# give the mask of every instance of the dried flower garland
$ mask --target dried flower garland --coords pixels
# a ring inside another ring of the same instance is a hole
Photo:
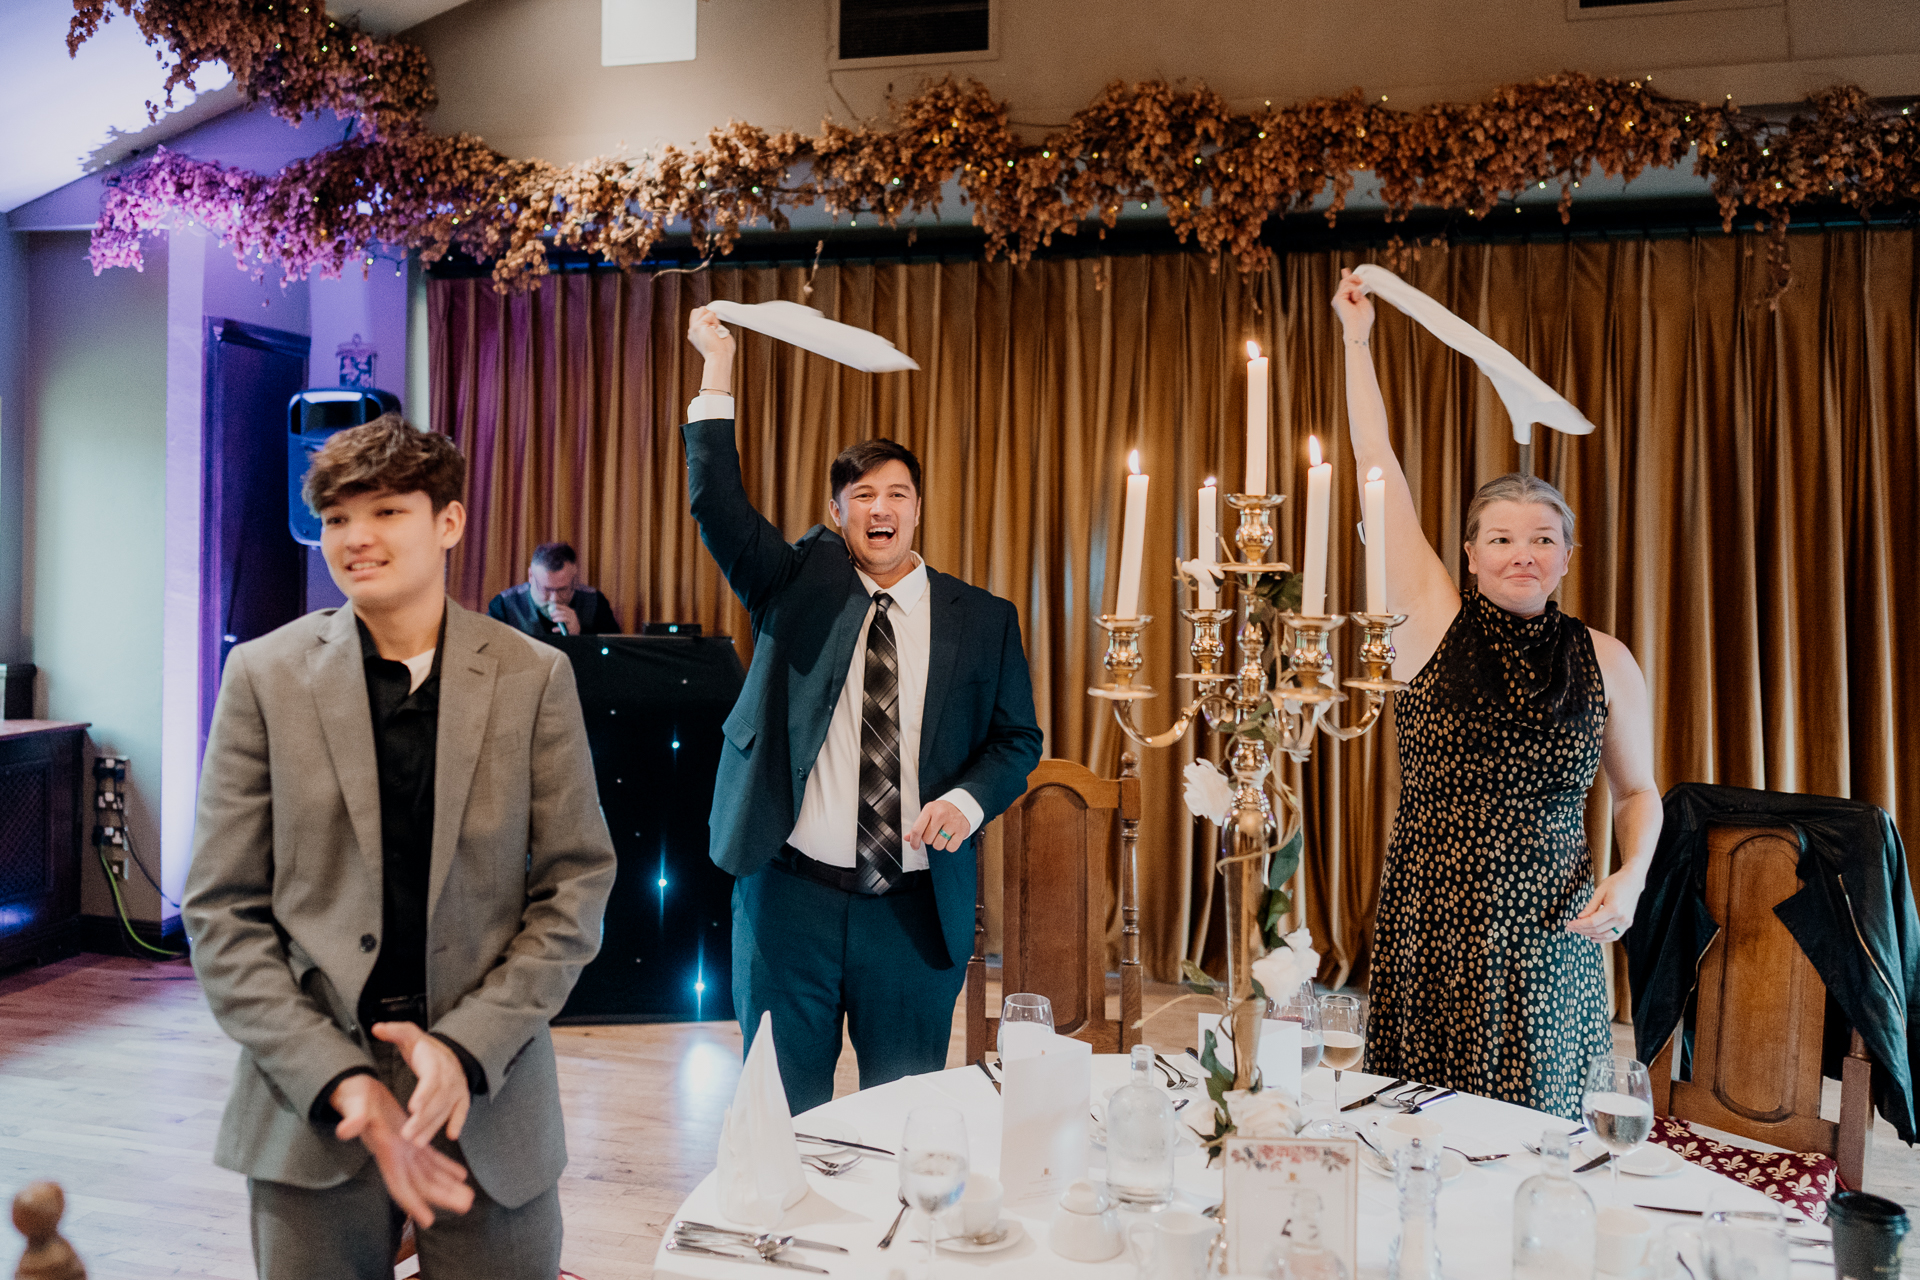
[[[1483,218],[1525,191],[1557,184],[1564,221],[1575,184],[1595,171],[1630,179],[1650,168],[1687,163],[1709,182],[1728,230],[1742,209],[1754,209],[1766,230],[1776,293],[1790,279],[1786,233],[1795,205],[1838,202],[1863,213],[1920,202],[1920,119],[1843,86],[1822,92],[1786,122],[1657,94],[1648,82],[1564,74],[1500,89],[1484,102],[1397,111],[1353,93],[1238,115],[1213,91],[1154,82],[1112,85],[1062,129],[1034,143],[1015,134],[1005,106],[978,83],[944,80],[895,105],[889,127],[824,125],[817,138],[730,122],[700,147],[562,166],[504,157],[470,135],[437,136],[419,122],[434,98],[425,57],[404,42],[377,40],[286,0],[77,0],[70,47],[89,36],[115,4],[176,54],[169,89],[216,58],[232,66],[246,93],[291,117],[323,107],[361,120],[354,137],[267,176],[160,152],[120,176],[93,234],[94,266],[140,265],[140,236],[193,217],[230,242],[241,259],[277,263],[288,278],[338,271],[385,245],[434,261],[455,246],[492,267],[502,290],[537,286],[550,246],[584,250],[625,266],[641,260],[668,229],[683,225],[715,254],[731,251],[744,227],[786,228],[786,210],[811,205],[888,226],[938,206],[946,182],[958,181],[988,252],[1022,262],[1059,235],[1113,227],[1127,201],[1160,203],[1175,234],[1252,271],[1268,263],[1262,224],[1331,193],[1330,223],[1344,207],[1356,170],[1373,171],[1392,221],[1425,206]]]

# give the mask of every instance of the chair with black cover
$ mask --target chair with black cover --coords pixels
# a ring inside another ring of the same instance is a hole
[[[1679,1034],[1670,1035],[1649,1068],[1655,1112],[1798,1152],[1815,1152],[1834,1157],[1847,1187],[1861,1188],[1873,1120],[1870,1087],[1871,1062],[1859,1030],[1851,1030],[1843,1064],[1839,1121],[1821,1118],[1822,1064],[1829,1008],[1827,986],[1774,908],[1802,889],[1800,836],[1790,827],[1715,824],[1707,828],[1704,904],[1719,930],[1698,963],[1694,1003],[1691,1079],[1672,1079],[1672,1061]]]
[[[1004,900],[1002,987],[1004,991],[1046,995],[1052,1007],[1056,1032],[1090,1042],[1098,1053],[1126,1053],[1140,1040],[1141,994],[1136,849],[1141,800],[1136,756],[1123,754],[1120,778],[1104,779],[1071,760],[1043,759],[1029,777],[1028,791],[1001,817]],[[966,976],[966,1057],[977,1062],[996,1040],[999,1019],[987,1010],[985,870],[976,907],[975,947]],[[1106,938],[1109,868],[1117,864],[1122,931],[1118,1023],[1107,1017]]]

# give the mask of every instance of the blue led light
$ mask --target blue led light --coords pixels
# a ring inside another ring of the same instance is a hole
[[[663,889],[667,886],[668,881],[664,878],[662,878],[657,881],[659,887]]]
[[[671,742],[671,748],[676,751],[681,748],[681,744],[677,738]]]
[[[696,981],[695,988],[696,993],[702,993],[705,989],[705,985],[703,981]]]

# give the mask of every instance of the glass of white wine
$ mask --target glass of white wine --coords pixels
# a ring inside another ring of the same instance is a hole
[[[942,1105],[925,1105],[910,1110],[903,1131],[898,1159],[901,1198],[926,1215],[928,1236],[927,1276],[930,1280],[934,1272],[940,1213],[958,1202],[965,1188],[969,1169],[969,1149],[964,1119],[959,1109]]]
[[[1339,1113],[1339,1091],[1342,1072],[1359,1067],[1363,1056],[1365,1035],[1365,1006],[1357,996],[1346,994],[1330,994],[1320,999],[1320,1020],[1325,1064],[1333,1070],[1334,1082],[1333,1112]]]
[[[1603,1053],[1591,1059],[1583,1101],[1583,1117],[1595,1136],[1614,1156],[1609,1163],[1612,1198],[1618,1200],[1618,1163],[1647,1139],[1651,1132],[1653,1116],[1649,1075],[1644,1064],[1631,1058]]]

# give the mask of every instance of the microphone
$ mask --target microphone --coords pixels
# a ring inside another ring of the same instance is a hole
[[[540,610],[556,628],[559,635],[565,637],[570,634],[564,622],[554,618],[552,601],[540,606]]]

